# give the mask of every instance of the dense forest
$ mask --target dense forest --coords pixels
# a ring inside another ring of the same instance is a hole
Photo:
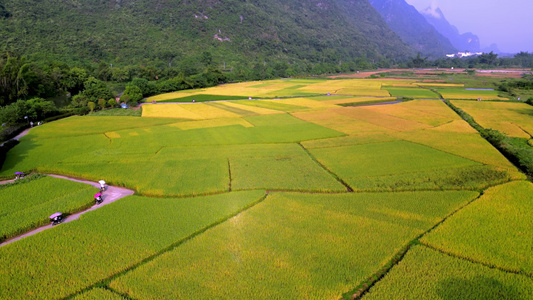
[[[241,72],[263,65],[281,64],[293,72],[301,72],[307,63],[345,64],[361,57],[376,61],[383,59],[394,60],[411,55],[412,51],[387,25],[367,0],[358,1],[340,0],[321,1],[311,0],[264,0],[260,1],[214,0],[207,1],[187,0],[150,1],[146,0],[95,0],[75,1],[53,0],[1,0],[3,5],[0,21],[0,33],[4,40],[0,47],[0,51],[23,54],[34,60],[53,59],[76,65],[99,62],[121,66],[141,64],[194,67],[198,64],[198,52],[210,52],[213,66]]]

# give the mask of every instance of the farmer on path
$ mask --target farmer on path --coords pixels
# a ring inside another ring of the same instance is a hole
[[[100,180],[99,183],[101,187],[101,188],[102,193],[105,189],[105,181],[104,180]]]

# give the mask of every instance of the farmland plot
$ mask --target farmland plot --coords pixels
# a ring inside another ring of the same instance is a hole
[[[510,136],[529,139],[533,137],[533,107],[524,103],[487,102],[457,101],[453,101],[452,103],[466,112],[473,117],[480,126],[497,130]]]
[[[430,90],[426,89],[418,88],[411,88],[391,87],[385,87],[383,88],[389,92],[391,96],[398,97],[424,98],[429,99],[437,99],[440,97],[439,96]]]
[[[90,206],[95,202],[93,196],[98,190],[92,186],[51,177],[44,177],[21,184],[0,188],[0,225],[0,242],[16,235],[37,227],[50,223],[48,216],[56,212],[62,212],[67,214],[79,211]]]
[[[339,132],[300,120],[287,114],[255,116],[240,119],[242,125],[233,125],[217,127],[205,127],[217,125],[211,121],[196,121],[202,123],[181,122],[169,125],[130,129],[114,131],[108,135],[85,135],[77,137],[38,139],[28,141],[16,146],[8,155],[8,159],[1,174],[9,177],[15,171],[36,170],[96,180],[103,178],[110,183],[121,186],[128,186],[146,195],[161,196],[180,196],[216,193],[228,191],[230,187],[229,158],[234,157],[236,188],[256,189],[262,187],[275,189],[320,190],[332,190],[337,191],[343,188],[334,179],[303,153],[302,149],[297,156],[271,155],[263,159],[237,158],[237,152],[227,156],[218,156],[216,146],[238,144],[285,143],[297,143],[301,141],[342,136]],[[167,147],[214,146],[206,150],[211,155],[201,158],[193,154],[184,153],[172,156],[156,155]],[[280,181],[272,182],[279,176],[269,172],[266,164],[271,162],[276,162],[285,172]],[[296,171],[301,167],[311,172],[311,179],[316,175],[314,182],[324,181],[314,187],[305,182],[303,174]],[[289,166],[283,167],[278,157],[290,158],[294,162]],[[263,173],[255,173],[250,169],[259,165],[263,166]],[[272,180],[263,181],[260,174],[272,174]],[[244,180],[249,173],[255,175],[248,181]],[[298,181],[298,185],[290,189],[289,184]],[[255,162],[247,168],[245,160]],[[231,119],[221,119],[221,126]],[[194,125],[202,125],[198,128],[194,129]]]
[[[437,92],[441,94],[444,99],[461,99],[474,100],[480,98],[483,100],[509,100],[498,96],[499,92],[491,90],[470,90],[459,88],[436,88]]]
[[[401,141],[394,141],[385,143],[377,143],[329,148],[318,148],[309,150],[324,166],[348,183],[351,188],[358,191],[383,191],[433,189],[475,189],[494,182],[499,183],[508,180],[506,173],[483,166],[479,163],[417,144]],[[338,160],[340,156],[348,159]]]
[[[261,199],[265,191],[227,193],[214,196],[176,199],[168,198],[150,198],[135,196],[127,197],[84,215],[77,221],[64,224],[0,248],[0,299],[24,299],[35,297],[44,299],[61,298],[74,294],[130,267],[134,266],[149,257],[157,254],[168,247],[178,243],[201,231],[215,223],[222,221]]]
[[[508,273],[464,260],[446,255],[422,246],[415,246],[410,250],[402,261],[396,266],[363,297],[364,300],[381,299],[505,299],[533,299],[533,279],[527,276]]]
[[[485,264],[517,272],[523,272],[533,276],[533,257],[530,252],[533,247],[533,204],[532,198],[533,192],[533,183],[522,181],[517,181],[488,189],[481,198],[449,219],[424,238],[422,242],[438,249],[475,261],[479,261]]]
[[[476,197],[477,192],[421,192],[419,193],[353,194],[326,195],[287,193],[271,193],[265,201],[173,250],[113,281],[110,287],[138,299],[155,298],[222,299],[332,299],[351,289],[386,263],[397,250],[459,206]]]

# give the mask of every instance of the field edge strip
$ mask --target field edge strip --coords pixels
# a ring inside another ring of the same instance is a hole
[[[344,186],[347,190],[347,192],[351,192],[350,193],[354,192],[354,189],[350,186],[342,179],[336,174],[334,173],[321,163],[311,154],[309,150],[304,147],[301,143],[297,143],[310,158],[323,169],[328,173],[336,180]]]
[[[492,264],[490,264],[480,261],[468,257],[455,254],[439,248],[432,245],[426,242],[419,241],[419,244],[429,249],[454,258],[466,261],[470,263],[481,265],[485,267],[503,272],[512,274],[525,276],[533,279],[533,274],[527,272],[514,270],[514,269],[503,267]]]

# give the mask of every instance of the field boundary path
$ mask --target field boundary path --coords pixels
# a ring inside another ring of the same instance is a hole
[[[74,214],[70,215],[64,219],[63,223],[67,223],[79,219],[81,215],[107,205],[127,196],[133,195],[134,191],[124,188],[109,186],[108,185],[102,196],[103,202],[98,205],[94,205],[87,209]],[[16,237],[7,240],[0,244],[0,248],[1,247],[24,238],[38,233],[45,230],[54,227],[50,224],[43,226],[25,233]],[[51,174],[46,174],[49,176],[63,179],[82,183],[91,185],[96,188],[100,188],[100,184],[98,183],[84,180],[76,179],[64,176]],[[1,183],[7,183],[12,181],[6,182],[0,182]]]

